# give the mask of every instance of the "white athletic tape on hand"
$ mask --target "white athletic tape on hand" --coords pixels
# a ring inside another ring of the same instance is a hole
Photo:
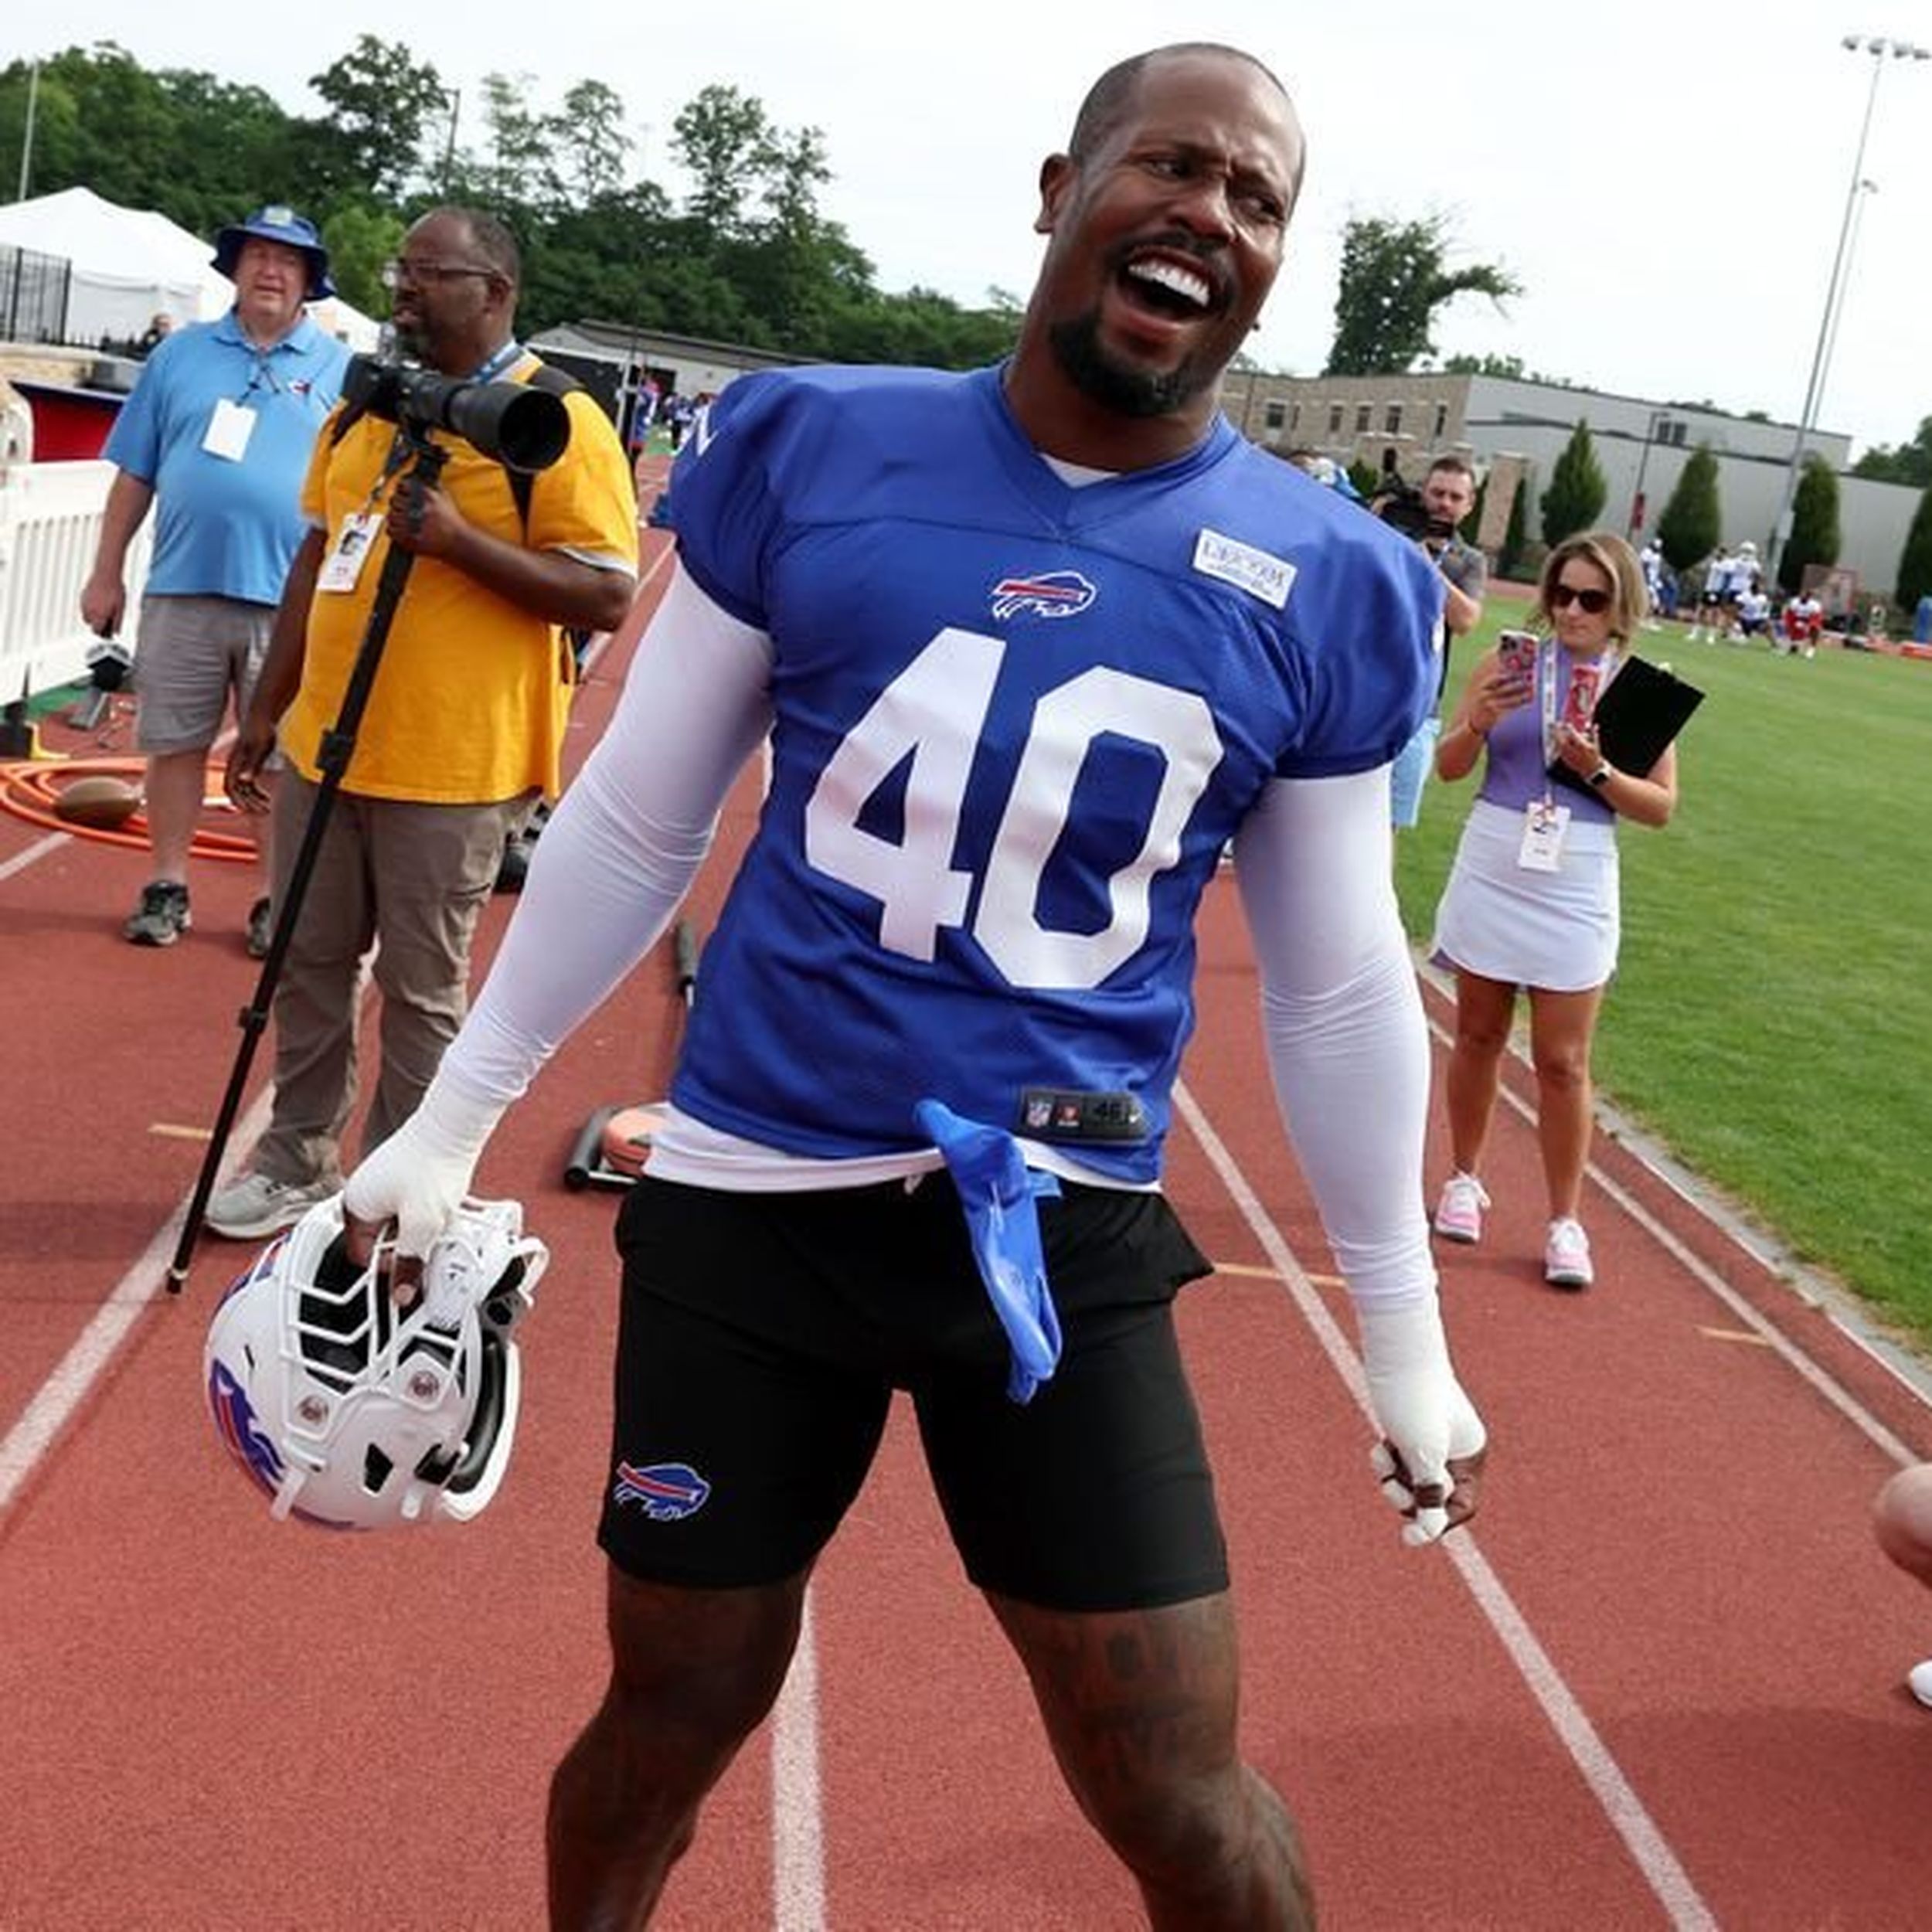
[[[1446,1468],[1432,1479],[1428,1471],[1423,1471],[1423,1481],[1434,1481],[1444,1492],[1444,1503],[1417,1507],[1415,1488],[1403,1479],[1396,1457],[1386,1442],[1377,1442],[1369,1451],[1370,1465],[1383,1494],[1393,1508],[1406,1518],[1401,1531],[1402,1540],[1409,1546],[1419,1547],[1438,1539],[1450,1527],[1447,1501],[1454,1487]]]

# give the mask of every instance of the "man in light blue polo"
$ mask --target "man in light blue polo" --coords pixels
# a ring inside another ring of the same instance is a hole
[[[326,252],[313,225],[286,206],[270,205],[219,232],[213,265],[236,284],[235,305],[220,320],[175,332],[158,344],[120,414],[104,454],[119,470],[111,487],[94,566],[81,595],[83,620],[99,635],[113,635],[125,614],[127,551],[151,505],[158,502],[154,555],[141,607],[136,654],[138,747],[146,757],[145,804],[155,870],[123,932],[135,944],[168,946],[191,927],[187,859],[204,799],[206,758],[233,696],[240,714],[265,650],[291,561],[306,531],[298,498],[317,432],[339,394],[349,351],[304,315],[304,304],[334,294]],[[265,954],[270,929],[269,900],[258,896],[248,920],[249,951]]]

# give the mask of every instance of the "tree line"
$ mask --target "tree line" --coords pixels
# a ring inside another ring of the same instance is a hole
[[[35,90],[31,195],[82,184],[115,203],[154,209],[203,236],[265,202],[287,202],[318,223],[343,297],[369,313],[387,312],[379,271],[416,216],[444,201],[479,205],[505,221],[519,240],[526,270],[519,326],[531,334],[566,321],[600,318],[817,359],[975,366],[1005,355],[1016,337],[1021,304],[1002,291],[971,308],[930,290],[881,291],[871,261],[820,206],[819,192],[832,178],[822,132],[777,126],[759,101],[726,84],[706,87],[676,115],[668,149],[691,187],[680,202],[637,170],[623,97],[603,80],[580,79],[552,107],[536,100],[529,77],[487,76],[480,101],[468,101],[404,44],[367,34],[308,83],[325,107],[319,115],[291,114],[262,89],[185,70],[148,70],[112,42],[70,49],[41,63]],[[22,152],[30,71],[20,60],[0,72],[0,156]],[[478,131],[459,141],[459,122]]]
[[[440,201],[481,205],[510,224],[526,256],[521,326],[532,332],[567,320],[594,319],[734,342],[813,359],[978,366],[1008,352],[1016,337],[1022,303],[998,288],[971,308],[930,290],[880,291],[872,263],[818,200],[832,174],[822,131],[775,125],[759,100],[727,84],[707,86],[675,117],[668,151],[691,187],[680,202],[638,170],[623,97],[605,80],[583,78],[549,107],[534,100],[529,77],[492,73],[470,103],[405,44],[368,34],[308,82],[326,111],[291,114],[261,89],[185,70],[148,70],[113,42],[69,49],[39,66],[30,192],[84,184],[112,202],[154,209],[203,236],[262,202],[286,201],[318,221],[345,298],[366,311],[382,312],[379,270],[411,219]],[[1403,222],[1376,215],[1346,225],[1328,373],[1398,372],[1433,351],[1433,327],[1446,304],[1472,292],[1502,300],[1519,287],[1499,266],[1450,267],[1451,236],[1441,217]],[[26,63],[0,71],[0,155],[20,151],[29,85]],[[458,141],[465,119],[478,138]]]
[[[72,48],[40,63],[35,89],[30,194],[83,184],[114,202],[154,209],[203,236],[264,202],[286,201],[318,221],[345,298],[372,314],[386,309],[379,272],[413,219],[439,202],[474,203],[504,219],[519,238],[526,270],[519,325],[528,333],[583,318],[728,342],[814,360],[977,367],[1008,353],[1017,336],[1022,302],[995,287],[974,308],[930,290],[881,291],[871,260],[819,203],[832,172],[823,131],[776,125],[760,100],[723,83],[706,86],[676,114],[668,147],[689,189],[679,202],[638,168],[623,97],[604,80],[580,79],[549,107],[535,99],[529,77],[489,73],[468,115],[477,138],[459,141],[465,104],[437,70],[402,43],[366,34],[309,82],[326,111],[293,115],[262,89],[185,70],[148,70],[114,42]],[[1430,355],[1442,309],[1468,294],[1503,301],[1521,286],[1500,264],[1452,265],[1447,222],[1368,216],[1346,224],[1328,374],[1400,372]],[[1910,443],[1866,451],[1852,472],[1928,489],[1902,557],[1897,599],[1908,607],[1932,585],[1932,417]],[[1687,464],[1656,527],[1672,568],[1685,568],[1714,548],[1720,535],[1715,459],[1701,451]],[[1837,478],[1815,460],[1801,474],[1779,578],[1793,588],[1805,563],[1835,562],[1839,544]],[[1538,505],[1546,543],[1594,522],[1607,491],[1580,423]],[[30,70],[19,60],[0,72],[0,156],[23,151]],[[1451,371],[1522,375],[1515,358],[1451,358]],[[1512,519],[1514,551],[1528,543],[1527,515],[1519,503]]]
[[[1724,535],[1718,460],[1708,445],[1700,445],[1687,460],[1652,528],[1668,566],[1680,576],[1716,552]],[[1814,453],[1804,458],[1792,501],[1791,531],[1777,556],[1775,588],[1788,595],[1801,589],[1808,566],[1835,565],[1842,549],[1841,494],[1838,474],[1823,457]],[[1546,549],[1580,532],[1599,526],[1608,498],[1608,483],[1587,422],[1577,421],[1536,505],[1541,543]],[[1919,505],[1903,548],[1893,596],[1895,608],[1910,611],[1932,588],[1932,488],[1928,488]],[[1512,502],[1509,529],[1497,556],[1498,572],[1510,577],[1524,563],[1532,542],[1525,492],[1519,490]],[[1481,526],[1484,505],[1481,492],[1462,532],[1471,542]],[[1921,429],[1921,438],[1932,446],[1932,420]],[[1861,464],[1852,474],[1869,474]]]

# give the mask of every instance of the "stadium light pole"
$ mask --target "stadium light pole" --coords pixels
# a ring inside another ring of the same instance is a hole
[[[1819,378],[1815,414],[1821,418],[1824,413],[1830,371],[1835,353],[1838,329],[1848,300],[1861,219],[1866,199],[1878,192],[1878,183],[1869,179],[1861,179],[1848,233],[1838,299],[1831,321]]]
[[[1783,549],[1788,538],[1797,485],[1809,438],[1816,422],[1839,300],[1840,286],[1857,208],[1863,191],[1865,156],[1879,85],[1886,58],[1918,63],[1932,60],[1932,49],[1882,36],[1847,35],[1840,43],[1845,51],[1870,56],[1872,71],[1815,352],[1799,423],[1781,489],[1779,505],[1767,544],[1765,577],[1774,583]]]

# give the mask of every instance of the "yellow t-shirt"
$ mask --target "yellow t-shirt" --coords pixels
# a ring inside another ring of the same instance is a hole
[[[435,558],[417,556],[397,604],[342,787],[362,795],[432,803],[481,804],[559,789],[562,743],[574,675],[570,651],[558,628]],[[502,464],[439,430],[433,439],[450,452],[440,483],[467,520],[492,536],[535,549],[566,551],[584,561],[635,574],[638,556],[636,502],[631,471],[610,421],[590,394],[576,390],[563,396],[572,422],[570,443],[558,462],[532,477],[527,533]],[[352,590],[316,592],[311,601],[301,687],[280,724],[284,753],[311,781],[319,780],[317,755],[322,733],[335,723],[372,610],[389,541],[379,520]],[[333,444],[334,416],[319,434],[301,498],[304,515],[325,532],[325,557],[334,549],[348,517],[366,512],[385,517],[397,478],[383,474],[398,433],[396,424],[366,413]],[[539,364],[526,355],[506,379],[526,380]]]

